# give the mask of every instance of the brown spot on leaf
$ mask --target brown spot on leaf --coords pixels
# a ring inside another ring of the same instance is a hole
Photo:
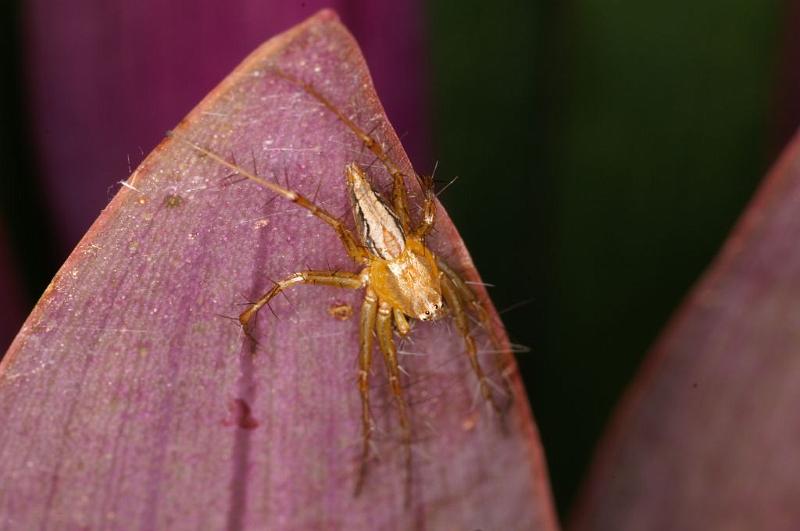
[[[259,424],[257,420],[252,416],[250,405],[243,399],[237,398],[229,401],[228,405],[229,417],[223,421],[223,425],[228,426],[236,426],[243,429],[250,430],[255,429]]]

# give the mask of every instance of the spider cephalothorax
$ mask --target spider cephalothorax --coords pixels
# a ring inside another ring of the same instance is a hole
[[[279,293],[295,284],[315,284],[365,290],[360,320],[360,349],[357,382],[362,404],[362,455],[356,487],[357,494],[363,485],[374,425],[370,408],[369,381],[374,336],[385,359],[390,386],[397,407],[404,445],[407,470],[411,467],[411,425],[406,401],[400,381],[400,372],[393,331],[403,336],[410,331],[408,319],[433,320],[447,313],[453,317],[456,327],[464,339],[468,356],[483,396],[496,412],[501,413],[487,378],[478,360],[475,342],[470,332],[469,312],[473,312],[481,322],[487,323],[487,314],[466,282],[425,244],[425,238],[435,221],[436,203],[431,180],[418,177],[424,194],[421,221],[414,227],[409,215],[405,177],[378,143],[313,87],[277,69],[272,69],[276,75],[299,87],[339,118],[383,164],[393,179],[391,201],[384,201],[373,189],[364,170],[355,163],[348,164],[344,170],[357,230],[356,236],[337,218],[299,193],[251,173],[217,154],[177,135],[183,141],[202,154],[308,210],[334,229],[350,257],[363,268],[358,272],[308,270],[295,273],[280,281],[238,317],[248,338],[254,315]]]

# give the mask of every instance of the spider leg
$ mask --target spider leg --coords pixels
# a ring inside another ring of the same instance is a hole
[[[486,400],[498,415],[502,417],[502,410],[495,399],[485,374],[478,359],[475,341],[470,332],[469,319],[464,307],[464,302],[454,283],[448,275],[444,274],[441,278],[441,282],[442,292],[448,307],[452,313],[456,326],[463,337],[466,347],[466,352],[473,370],[478,380],[481,393]]]
[[[410,330],[410,326],[407,319],[403,313],[397,308],[393,308],[393,316],[395,324],[395,327],[399,335],[404,336],[408,334]]]
[[[422,219],[420,224],[413,232],[414,235],[420,238],[424,237],[430,230],[435,222],[436,206],[436,196],[434,188],[433,178],[429,176],[419,177],[424,196],[423,202]]]
[[[361,310],[360,329],[360,343],[359,368],[357,382],[361,398],[362,408],[362,453],[355,491],[356,496],[360,493],[364,482],[370,450],[370,441],[374,426],[370,409],[369,398],[369,376],[372,359],[373,333],[374,332],[377,313],[377,297],[371,289],[367,289]]]
[[[353,234],[345,226],[339,219],[301,194],[257,175],[229,161],[220,155],[191,141],[181,134],[172,131],[167,134],[186,144],[198,152],[247,179],[263,187],[268,189],[308,210],[314,215],[333,228],[342,242],[349,256],[358,263],[366,263],[369,255]]]
[[[462,301],[467,303],[476,313],[480,321],[485,327],[489,328],[489,318],[487,313],[473,292],[459,275],[447,264],[442,260],[438,258],[437,263],[439,268],[447,277],[452,283],[458,295]]]
[[[408,232],[410,227],[410,218],[408,212],[408,201],[404,178],[405,174],[401,172],[380,144],[374,138],[336,107],[311,84],[303,81],[277,68],[272,69],[277,75],[301,88],[331,112],[354,133],[357,138],[380,160],[393,179],[392,201],[394,211],[400,220],[403,230]]]
[[[406,477],[406,503],[409,503],[411,487],[411,463],[412,459],[411,448],[411,427],[407,404],[400,381],[400,372],[396,348],[393,337],[392,319],[393,310],[387,303],[381,302],[379,306],[376,326],[379,345],[384,357],[385,364],[387,369],[390,386],[397,407],[402,435],[402,440],[405,451]]]
[[[324,285],[352,289],[357,289],[363,286],[359,274],[347,272],[319,271],[304,271],[293,274],[277,283],[265,294],[247,308],[239,317],[239,321],[247,337],[256,342],[249,330],[250,322],[260,309],[273,298],[284,290],[294,285],[300,284]]]
[[[441,260],[436,260],[440,269],[449,279],[453,284],[462,301],[464,301],[470,306],[477,316],[480,323],[490,336],[493,344],[497,348],[506,350],[503,346],[503,342],[498,339],[493,331],[493,327],[489,315],[472,290],[460,276],[447,264]],[[508,395],[512,396],[510,390],[511,386],[507,369],[511,366],[509,357],[513,356],[510,350],[495,357],[497,369],[503,378],[503,386]]]

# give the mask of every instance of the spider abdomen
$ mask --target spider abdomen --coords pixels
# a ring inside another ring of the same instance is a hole
[[[346,166],[345,172],[353,206],[353,211],[359,235],[365,245],[371,253],[387,260],[398,259],[405,249],[405,234],[402,226],[396,214],[386,205],[372,188],[367,180],[365,172],[354,162]]]

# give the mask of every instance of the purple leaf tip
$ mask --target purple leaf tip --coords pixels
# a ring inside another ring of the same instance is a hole
[[[367,68],[355,42],[331,11],[325,11],[261,46],[227,77],[135,171],[68,259],[25,324],[0,368],[0,513],[18,529],[92,528],[121,529],[556,529],[542,454],[519,380],[510,368],[512,402],[505,434],[481,399],[462,339],[449,319],[415,324],[400,348],[401,377],[413,422],[411,499],[404,498],[405,464],[389,382],[380,363],[375,363],[370,390],[375,418],[374,449],[361,495],[353,494],[360,453],[361,406],[356,381],[361,297],[352,291],[319,286],[297,286],[259,314],[249,341],[240,328],[237,316],[281,278],[300,269],[356,270],[333,231],[317,218],[188,145],[178,135],[257,175],[303,194],[350,224],[350,203],[344,187],[344,166],[354,161],[366,168],[376,189],[387,192],[391,180],[356,136],[313,98],[275,74],[276,67],[308,82],[385,146],[404,174],[414,175],[373,90]],[[469,280],[479,280],[451,222],[441,210],[429,247]],[[475,329],[482,364],[494,368],[496,344],[508,345],[494,312],[491,333]],[[417,182],[408,178],[413,217],[419,218],[420,191]]]

